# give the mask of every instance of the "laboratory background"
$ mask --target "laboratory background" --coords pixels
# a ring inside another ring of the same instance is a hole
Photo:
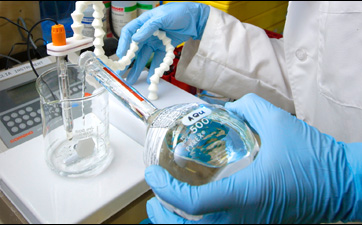
[[[0,223],[18,224],[35,223],[94,223],[147,224],[146,201],[155,196],[144,180],[144,171],[146,167],[143,160],[144,146],[150,135],[146,133],[146,122],[142,121],[144,106],[140,106],[141,116],[130,111],[113,95],[105,91],[97,91],[101,86],[94,78],[84,81],[77,66],[80,54],[88,51],[103,55],[105,59],[117,61],[116,51],[122,27],[145,12],[172,1],[103,1],[96,4],[80,5],[83,15],[75,22],[71,14],[77,10],[77,1],[0,1]],[[264,29],[267,35],[272,38],[282,38],[288,4],[288,1],[200,1],[232,15],[241,21],[252,24]],[[193,87],[175,79],[176,68],[183,47],[182,43],[170,51],[175,55],[159,81],[157,101],[154,108],[164,108],[178,103],[189,102],[197,102],[223,105],[227,102],[235,100]],[[56,45],[54,32],[58,32],[53,26],[57,23],[65,26],[59,32],[64,32],[67,39],[82,34],[84,42],[75,42],[73,47],[66,49]],[[90,167],[91,162],[87,162],[75,168],[83,158],[91,155],[87,150],[95,146],[99,147],[98,162]],[[75,149],[76,153],[65,153],[53,148],[60,138],[56,131],[60,128],[66,134],[63,148]],[[148,85],[143,74],[134,86],[141,96],[148,96]],[[54,94],[57,90],[61,98],[68,99],[78,95],[77,100],[61,103],[54,101]],[[75,34],[72,24],[82,25],[81,33]],[[69,107],[79,108],[78,112],[69,110]],[[77,118],[83,118],[83,123],[76,123]],[[94,129],[98,129],[95,137],[91,136]],[[152,57],[146,66],[145,71],[149,68]],[[63,79],[55,75],[64,73]],[[92,55],[87,60],[93,61]],[[95,12],[94,8],[101,10]]]

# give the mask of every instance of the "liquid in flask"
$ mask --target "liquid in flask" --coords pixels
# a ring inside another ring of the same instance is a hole
[[[118,76],[91,52],[84,52],[80,58],[79,65],[83,65],[86,74],[93,77],[100,83],[135,115],[147,125],[147,132],[145,144],[144,161],[147,166],[154,165],[159,165],[166,169],[174,178],[192,185],[202,185],[228,176],[248,166],[256,157],[259,147],[254,134],[245,122],[241,120],[238,116],[219,105],[195,103],[178,104],[161,109],[157,108],[137,91]],[[200,219],[200,216],[189,215],[179,210],[160,199],[166,207],[188,219],[195,220]]]

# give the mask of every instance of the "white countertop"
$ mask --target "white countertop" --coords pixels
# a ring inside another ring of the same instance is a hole
[[[30,223],[101,223],[146,192],[149,188],[144,180],[143,145],[146,134],[146,125],[132,114],[122,105],[110,95],[110,135],[111,147],[115,154],[113,162],[104,172],[97,176],[89,178],[67,178],[59,176],[48,168],[45,161],[42,135],[6,151],[0,154],[0,188]],[[192,102],[204,102],[188,93],[162,80],[159,85],[159,100],[154,101],[155,106],[160,108],[179,103]],[[146,97],[148,85],[145,80],[145,73],[134,86]]]

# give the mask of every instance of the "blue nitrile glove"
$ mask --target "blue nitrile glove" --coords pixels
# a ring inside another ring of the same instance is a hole
[[[362,143],[347,144],[335,141],[333,137],[320,133],[318,130],[254,94],[249,94],[233,103],[227,103],[226,108],[236,113],[247,121],[260,136],[261,140],[261,148],[256,160],[250,165],[229,177],[200,186],[191,186],[175,179],[165,170],[159,166],[151,166],[146,169],[145,179],[155,193],[162,199],[189,214],[204,215],[200,221],[188,221],[175,214],[169,212],[156,198],[152,198],[147,204],[148,215],[153,223],[314,223],[357,220],[362,221],[362,191],[361,186],[362,174]]]
[[[136,53],[136,60],[127,77],[128,83],[132,85],[136,82],[140,74],[145,67],[153,52],[154,52],[154,57],[151,64],[147,81],[150,82],[149,79],[153,74],[155,69],[161,64],[165,55],[165,48],[161,41],[152,34],[157,30],[162,30],[166,32],[166,36],[171,39],[171,44],[175,47],[191,38],[195,40],[200,40],[202,36],[209,15],[210,7],[204,4],[189,2],[173,2],[162,5],[142,14],[122,28],[116,55],[120,58],[126,55],[132,40],[139,43],[139,49]],[[126,69],[123,71],[116,71],[121,76],[125,73]]]

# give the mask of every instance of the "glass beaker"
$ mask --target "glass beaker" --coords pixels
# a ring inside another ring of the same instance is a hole
[[[109,135],[109,120],[108,91],[96,82],[90,77],[86,78],[83,72],[78,65],[68,64],[67,69],[67,76],[69,80],[69,95],[67,99],[61,99],[57,68],[53,68],[45,72],[38,77],[36,83],[36,88],[40,96],[40,101],[43,129],[43,134],[46,156],[46,161],[49,167],[59,175],[69,177],[90,176],[98,174],[108,167],[113,158],[113,153],[110,148]]]

